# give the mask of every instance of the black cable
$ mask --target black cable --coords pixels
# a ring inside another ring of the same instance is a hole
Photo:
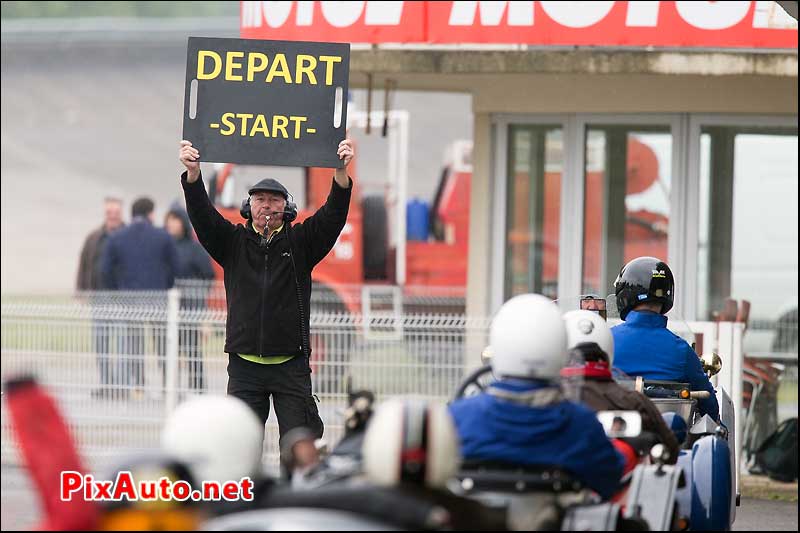
[[[302,293],[299,282],[296,265],[293,252],[293,248],[292,233],[293,229],[290,222],[287,228],[287,238],[289,242],[289,251],[295,283],[300,320],[301,339],[303,354],[306,358],[307,364],[310,371],[310,334],[306,325],[305,314],[303,302]]]

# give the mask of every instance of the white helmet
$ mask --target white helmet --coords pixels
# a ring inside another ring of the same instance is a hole
[[[565,366],[567,359],[567,339],[565,327],[558,306],[546,297],[536,294],[524,294],[512,298],[503,305],[493,319],[490,331],[490,342],[493,354],[491,362],[493,373],[498,377],[515,377],[551,380],[558,378],[561,369]]]
[[[263,441],[263,427],[259,418],[243,401],[231,396],[204,395],[188,400],[177,407],[166,420],[162,434],[162,448],[190,465],[197,481],[214,480],[219,481],[238,480],[246,476],[256,476],[260,471]]]
[[[614,347],[613,337],[607,323],[599,314],[585,310],[573,310],[564,314],[563,319],[565,323],[568,339],[568,348],[573,350],[578,344],[589,343],[595,343],[608,357],[609,366],[613,365]]]
[[[394,486],[404,483],[411,483],[432,487],[444,487],[448,479],[454,476],[461,463],[460,448],[455,427],[447,408],[439,404],[427,404],[420,400],[408,400],[392,399],[380,405],[370,421],[364,438],[363,449],[364,468],[367,478],[373,483],[384,486]]]

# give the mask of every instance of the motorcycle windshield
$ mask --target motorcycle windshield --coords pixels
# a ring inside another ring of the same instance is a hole
[[[584,295],[567,296],[554,300],[563,314],[575,310],[587,310],[596,313],[606,320],[609,299],[606,297],[586,294]]]

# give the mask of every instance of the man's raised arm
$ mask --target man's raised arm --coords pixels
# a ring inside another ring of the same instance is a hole
[[[352,182],[347,173],[347,167],[354,156],[354,148],[351,139],[345,139],[338,145],[337,154],[343,162],[343,167],[335,169],[334,180],[331,191],[325,203],[311,216],[306,219],[303,223],[308,236],[306,243],[310,266],[314,266],[328,254],[334,245],[346,222],[350,202]]]
[[[200,155],[198,150],[192,146],[191,141],[183,140],[180,143],[179,159],[187,169],[181,177],[182,184],[186,201],[187,212],[201,244],[215,261],[224,267],[228,255],[228,251],[234,236],[235,226],[223,217],[210,202],[201,175],[199,159]]]

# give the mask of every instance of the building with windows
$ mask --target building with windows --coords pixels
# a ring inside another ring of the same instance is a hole
[[[379,89],[388,78],[400,89],[468,92],[472,97],[474,132],[467,312],[473,315],[490,314],[511,295],[534,291],[557,297],[608,293],[622,263],[645,253],[667,259],[678,281],[674,315],[705,320],[729,297],[750,299],[754,319],[775,320],[783,310],[797,306],[797,22],[777,2],[454,2],[353,2],[346,5],[323,2],[242,2],[241,36],[258,38],[330,40],[352,42],[350,86],[364,87],[367,73]]]

